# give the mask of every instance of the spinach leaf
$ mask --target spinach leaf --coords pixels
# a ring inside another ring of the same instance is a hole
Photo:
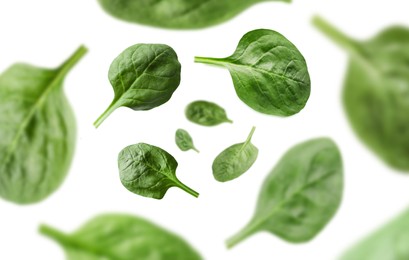
[[[203,258],[184,240],[178,236],[148,221],[138,217],[130,215],[118,214],[103,214],[92,219],[79,229],[71,234],[66,234],[47,225],[41,225],[39,229],[40,233],[54,240],[64,248],[68,260],[95,260],[99,259],[110,260],[133,260],[137,259],[152,260],[166,260],[170,259],[191,260],[199,260]]]
[[[65,77],[88,50],[82,45],[69,59],[56,69],[45,69],[26,64],[15,64],[0,75],[0,196],[7,200],[21,204],[26,204],[38,202],[46,198],[61,185],[69,169],[72,159],[76,141],[76,128],[74,114],[63,92],[63,82]]]
[[[409,249],[408,245],[409,241],[409,210],[406,210],[405,212],[389,223],[366,238],[344,254],[340,259],[343,260],[354,260],[358,259],[373,260],[400,260],[409,259]]]
[[[158,27],[178,29],[193,29],[202,28],[222,23],[234,17],[246,9],[255,4],[261,2],[265,2],[266,0],[225,0],[221,1],[207,0],[163,0],[159,1],[155,0],[98,0],[105,11],[115,17],[126,21]],[[267,0],[270,1],[291,2],[291,0]]]
[[[253,127],[246,141],[243,143],[236,144],[231,146],[220,153],[215,159],[212,166],[213,173],[214,177],[217,181],[224,182],[232,180],[237,178],[243,174],[248,171],[255,162],[258,156],[258,148],[254,146],[251,142],[251,140],[255,130],[255,127]]]
[[[139,143],[125,148],[119,153],[118,160],[118,164],[121,181],[125,188],[134,193],[143,196],[158,199],[162,199],[170,187],[178,187],[195,197],[200,196],[197,192],[188,187],[178,180],[175,173],[178,164],[174,157],[161,148],[143,143]]]
[[[343,94],[343,103],[348,118],[358,137],[387,164],[399,170],[409,171],[409,122],[408,118],[409,108],[409,29],[401,27],[390,27],[369,41],[360,41],[354,40],[344,35],[321,18],[316,17],[313,22],[322,32],[346,50],[350,57],[349,66],[344,85]]]
[[[199,150],[195,148],[192,138],[188,132],[186,130],[182,129],[178,129],[176,132],[175,137],[175,141],[178,147],[183,151],[193,150],[199,153]]]
[[[227,241],[227,246],[230,248],[257,232],[266,231],[274,234],[290,242],[305,242],[316,236],[332,218],[340,205],[343,189],[343,169],[341,155],[335,143],[328,138],[320,138],[311,140],[297,145],[288,151],[281,159],[265,180],[262,186],[254,216],[248,224],[239,232]]]
[[[163,44],[137,44],[128,48],[119,55],[111,64],[108,76],[115,93],[113,101],[103,114],[95,121],[94,126],[97,127],[115,110],[120,107],[127,107],[136,110],[149,110],[159,106],[169,101],[174,92],[178,87],[180,83],[181,66],[176,53],[171,47]]]
[[[310,92],[310,79],[306,63],[303,56],[294,45],[279,33],[271,30],[263,29],[259,29],[246,33],[240,41],[234,54],[226,58],[214,58],[196,57],[194,62],[203,63],[226,67],[230,71],[237,95],[243,102],[253,109],[259,112],[271,115],[284,116],[290,116],[295,114],[302,110],[309,98]]]
[[[194,101],[188,105],[185,111],[185,114],[188,120],[194,123],[204,126],[215,126],[224,123],[233,123],[233,121],[228,118],[224,109],[218,105],[214,103],[206,101]]]

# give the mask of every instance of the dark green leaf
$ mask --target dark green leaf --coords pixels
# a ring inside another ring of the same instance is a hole
[[[343,169],[341,155],[335,143],[329,139],[321,138],[308,141],[295,146],[286,153],[267,177],[262,186],[254,216],[248,224],[238,233],[227,241],[227,246],[232,247],[248,237],[260,231],[266,231],[274,234],[290,242],[304,242],[313,238],[322,230],[335,214],[340,204],[343,191]]]
[[[225,67],[230,71],[237,95],[243,102],[255,110],[262,113],[280,116],[290,116],[295,114],[302,110],[309,98],[310,92],[310,79],[306,63],[303,56],[294,45],[279,33],[271,30],[263,29],[258,29],[248,33],[241,39],[235,52],[232,56],[225,58],[214,58],[196,57],[195,62],[211,64]]]
[[[400,260],[409,259],[409,210],[406,210],[404,213],[362,241],[351,249],[341,257],[341,260],[357,260],[361,259],[368,260]]]
[[[348,51],[350,57],[349,66],[344,85],[343,96],[343,101],[346,112],[353,129],[363,142],[390,166],[405,171],[409,171],[409,122],[408,118],[409,110],[409,29],[401,27],[392,27],[384,31],[371,40],[360,42],[349,38],[317,16],[313,21],[320,30]]]
[[[161,44],[137,44],[128,48],[117,57],[110,66],[109,75],[109,79],[114,90],[115,94],[114,99],[105,112],[98,118],[94,124],[96,128],[115,110],[120,107],[127,107],[136,110],[149,110],[159,106],[167,102],[172,96],[174,92],[179,86],[180,80],[181,67],[176,53],[171,47]]]
[[[86,48],[81,46],[66,62],[56,69],[44,69],[25,64],[14,64],[0,76],[0,196],[6,199],[17,203],[26,204],[40,201],[47,197],[61,185],[69,169],[75,147],[76,133],[75,119],[70,106],[63,92],[63,82],[65,77],[86,52]]]
[[[258,149],[251,142],[251,140],[255,130],[255,127],[253,127],[250,134],[245,142],[233,145],[226,149],[217,156],[214,161],[212,167],[214,177],[217,181],[224,182],[232,180],[237,178],[249,170],[256,160],[258,155]]]
[[[111,214],[105,214],[92,219],[78,230],[71,234],[66,234],[46,225],[40,226],[40,232],[44,235],[54,240],[62,246],[66,252],[67,260],[134,260],[138,259],[143,260],[168,260],[172,259],[185,260],[199,260],[203,258],[188,243],[178,236],[144,219],[129,215]]]
[[[189,104],[186,109],[185,112],[187,119],[192,122],[204,126],[215,126],[224,123],[233,123],[233,121],[228,118],[224,109],[218,105],[214,103],[206,101],[196,101]]]
[[[178,187],[195,197],[198,197],[198,193],[180,182],[176,176],[176,169],[178,164],[174,157],[162,149],[154,146],[142,143],[140,143],[123,148],[118,157],[118,164],[121,182],[128,190],[136,194],[147,197],[158,199],[162,199],[170,187]]]
[[[138,0],[99,0],[99,2],[106,12],[120,19],[131,22],[166,28],[183,29],[191,29],[207,27],[227,21],[237,15],[244,10],[257,3],[267,1],[265,0],[224,0],[222,1],[208,0]],[[270,1],[290,2],[292,0],[266,0]]]
[[[182,129],[178,129],[176,132],[175,137],[175,141],[178,147],[183,151],[193,150],[199,153],[199,150],[195,148],[192,138],[188,132],[186,130]]]

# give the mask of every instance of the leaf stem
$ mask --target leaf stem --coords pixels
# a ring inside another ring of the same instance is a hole
[[[321,17],[319,16],[315,16],[312,20],[313,25],[329,38],[342,47],[350,51],[355,52],[359,49],[359,43],[355,40],[346,35],[342,32],[329,23]]]
[[[200,57],[195,57],[194,60],[197,63],[209,64],[219,66],[224,66],[225,62],[225,59],[219,58]]]
[[[256,128],[257,127],[253,126],[250,133],[247,138],[245,142],[245,144],[249,144],[247,143],[251,142],[251,140],[253,136],[256,129]]]
[[[94,123],[95,128],[98,128],[112,112],[114,112],[116,108],[117,108],[116,103],[117,100],[114,100],[110,105],[98,118]]]
[[[195,152],[200,153],[200,152],[196,147],[192,147],[192,148]]]
[[[77,64],[88,51],[88,49],[83,45],[82,45],[77,48],[77,50],[59,67],[60,73],[63,77],[64,76]]]
[[[54,228],[44,224],[41,224],[39,228],[39,232],[47,237],[48,237],[56,241],[62,245],[67,245],[72,244],[72,242],[68,235]]]
[[[196,198],[200,197],[199,196],[199,193],[182,183],[181,181],[177,180],[176,179],[177,187],[178,187],[182,189],[183,190]]]
[[[228,118],[224,121],[231,124],[233,124],[233,121],[230,119]]]
[[[237,233],[228,239],[226,241],[226,245],[229,250],[241,242],[248,237],[256,232],[256,229],[252,226],[254,225],[247,225],[241,230]]]

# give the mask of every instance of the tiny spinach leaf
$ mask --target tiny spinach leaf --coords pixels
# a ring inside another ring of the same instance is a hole
[[[305,242],[316,236],[332,218],[340,205],[343,189],[343,171],[341,155],[335,143],[329,139],[321,138],[301,143],[288,151],[282,158],[263,183],[254,216],[248,224],[238,233],[227,241],[227,246],[230,248],[255,233],[265,231],[272,233],[290,242]]]
[[[390,27],[369,41],[358,41],[350,38],[339,31],[320,17],[316,17],[313,21],[317,28],[347,51],[350,57],[349,66],[343,89],[343,103],[348,118],[357,136],[387,164],[402,171],[409,171],[409,122],[408,118],[409,110],[409,29],[402,27]]]
[[[218,105],[214,103],[206,101],[194,101],[188,105],[185,111],[185,114],[188,120],[194,123],[204,126],[215,126],[224,123],[233,123],[233,121],[228,118],[224,109]]]
[[[230,72],[237,95],[243,102],[253,109],[259,112],[271,115],[284,116],[291,116],[301,111],[305,106],[309,98],[310,92],[310,79],[305,59],[295,46],[281,34],[271,30],[263,29],[259,29],[246,33],[240,41],[234,54],[226,58],[214,58],[196,57],[195,61],[199,63],[204,63],[226,67]]]
[[[197,192],[188,187],[178,180],[175,173],[178,164],[174,157],[162,149],[148,144],[141,143],[125,147],[119,154],[118,161],[120,179],[125,188],[134,193],[143,196],[156,199],[162,199],[170,187],[178,187],[195,197],[200,196]]]
[[[176,132],[175,137],[175,141],[178,147],[183,151],[193,150],[199,153],[199,150],[194,146],[192,138],[188,132],[186,130],[182,129],[178,129]]]
[[[107,260],[126,260],[145,259],[166,260],[170,259],[191,260],[201,260],[202,258],[187,242],[178,236],[146,220],[135,216],[119,214],[104,214],[92,219],[79,229],[71,234],[66,234],[47,225],[41,225],[39,229],[40,233],[54,240],[64,248],[68,260],[77,260],[81,259],[92,260],[102,259]]]
[[[251,140],[255,130],[255,127],[253,127],[250,134],[245,142],[233,145],[226,149],[217,156],[214,161],[212,167],[214,177],[217,181],[224,182],[232,180],[237,178],[249,170],[256,160],[258,155],[258,148],[254,146],[251,142]]]
[[[409,249],[408,245],[409,241],[409,210],[406,210],[405,212],[389,223],[366,238],[344,254],[340,259],[343,260],[354,260],[358,259],[373,260],[398,260],[409,259]]]
[[[171,47],[161,44],[137,44],[128,48],[117,57],[112,63],[109,70],[109,79],[114,90],[115,95],[113,101],[103,114],[93,123],[97,127],[115,110],[120,107],[127,107],[136,110],[149,110],[159,106],[169,101],[173,94],[180,84],[180,79],[181,67],[176,53]]]
[[[65,77],[88,50],[82,45],[66,62],[56,69],[46,69],[24,64],[14,64],[0,76],[0,196],[7,200],[21,204],[25,204],[38,202],[46,198],[60,186],[68,172],[72,159],[76,141],[76,126],[73,112],[63,92],[63,82]]]
[[[160,1],[144,0],[118,0],[114,1],[110,0],[98,0],[101,5],[106,12],[120,19],[131,22],[166,28],[181,29],[191,29],[207,27],[224,22],[232,18],[251,6],[257,3],[267,1],[265,0],[225,0],[221,1],[209,0],[164,0]],[[267,0],[272,1],[289,2],[292,0]]]

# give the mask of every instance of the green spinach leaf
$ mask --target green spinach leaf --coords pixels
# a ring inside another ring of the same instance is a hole
[[[56,69],[45,69],[26,64],[15,64],[0,75],[0,196],[10,201],[21,204],[26,204],[38,202],[46,198],[61,185],[69,169],[72,159],[76,141],[76,130],[74,114],[63,92],[63,82],[65,77],[88,50],[82,45],[66,62]]]
[[[181,67],[176,53],[171,47],[161,44],[137,44],[128,48],[117,57],[110,66],[109,75],[109,79],[114,90],[115,95],[113,101],[103,114],[95,121],[94,126],[97,127],[115,110],[120,107],[127,107],[136,110],[149,110],[159,106],[169,101],[173,94],[180,84],[180,79]]]
[[[199,260],[203,258],[184,240],[178,236],[148,221],[138,217],[130,215],[116,214],[103,214],[92,219],[79,229],[71,234],[66,234],[47,225],[41,225],[39,229],[40,233],[54,240],[64,248],[68,260],[133,260],[137,259],[150,260],[167,260],[171,259],[188,260]]]
[[[119,153],[118,160],[118,164],[121,181],[125,188],[134,193],[146,197],[158,199],[162,199],[169,188],[174,187],[180,188],[195,197],[199,197],[198,193],[185,185],[176,177],[176,169],[178,164],[174,157],[161,148],[150,145],[149,144],[139,143],[125,148]]]
[[[346,36],[321,18],[316,17],[313,22],[322,32],[346,50],[350,57],[349,66],[344,85],[343,94],[343,103],[348,118],[357,136],[387,164],[402,171],[409,171],[409,122],[408,118],[409,110],[409,29],[402,27],[390,27],[369,41],[357,41]]]
[[[214,103],[206,101],[194,101],[188,105],[185,111],[185,114],[188,120],[194,123],[204,126],[215,126],[224,123],[233,123],[233,121],[228,118],[224,109],[218,105]]]
[[[199,153],[199,150],[194,146],[192,138],[188,132],[186,130],[182,129],[178,129],[176,132],[175,137],[175,141],[178,147],[183,151],[193,150]]]
[[[272,233],[290,242],[304,242],[313,238],[322,230],[335,214],[340,204],[343,191],[343,169],[341,155],[335,143],[328,138],[320,138],[311,140],[297,145],[288,151],[281,159],[265,180],[262,186],[254,216],[248,224],[238,233],[227,241],[227,246],[230,248],[255,233],[265,231]]]
[[[372,260],[400,260],[409,259],[409,249],[408,245],[409,241],[409,210],[406,210],[405,212],[389,223],[366,238],[344,254],[340,259],[343,260],[355,260],[359,259]]]
[[[209,0],[163,0],[159,1],[155,0],[118,0],[114,1],[110,0],[98,0],[105,11],[117,18],[127,21],[142,24],[166,28],[181,29],[191,29],[202,28],[218,24],[226,21],[232,18],[251,6],[257,3],[267,1],[265,0],[225,0],[221,1]],[[291,2],[291,0],[266,0],[270,1]]]
[[[217,181],[224,182],[232,180],[237,178],[243,174],[248,171],[255,162],[258,156],[258,148],[254,146],[251,142],[251,140],[255,130],[255,127],[253,127],[246,141],[243,143],[236,144],[231,146],[220,153],[215,159],[212,166],[213,173],[214,177]]]
[[[195,57],[196,62],[222,66],[228,69],[232,77],[236,92],[239,98],[246,104],[253,109],[259,112],[271,115],[284,116],[290,116],[296,114],[304,108],[309,98],[310,92],[310,79],[306,63],[303,56],[294,45],[281,34],[271,30],[263,29],[259,29],[246,33],[240,41],[234,54],[226,58],[215,58]]]

